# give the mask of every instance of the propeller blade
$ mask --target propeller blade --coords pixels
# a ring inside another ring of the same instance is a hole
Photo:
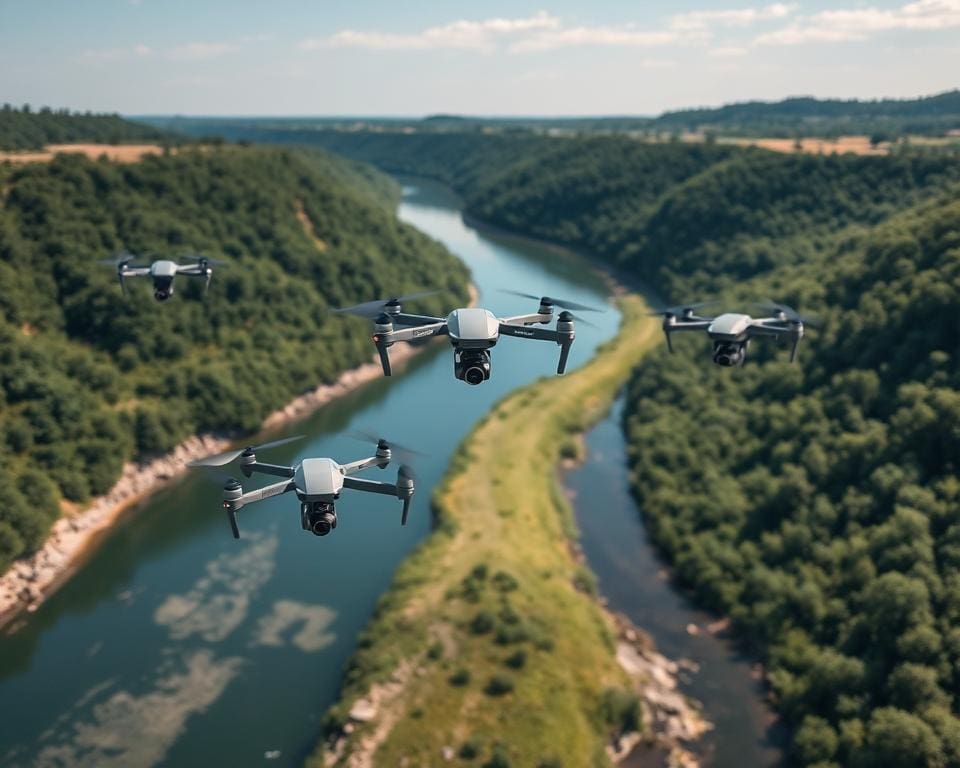
[[[380,315],[384,311],[388,304],[395,303],[401,303],[438,294],[440,290],[431,290],[411,294],[366,302],[346,307],[333,309],[333,312],[340,314],[352,314],[370,319],[374,319]]]
[[[755,306],[770,312],[784,315],[789,322],[799,322],[816,328],[819,324],[819,319],[815,316],[801,314],[796,310],[790,306],[783,303],[775,302],[771,300],[763,302],[756,302]]]
[[[111,257],[97,260],[97,263],[102,265],[111,266],[115,268],[128,263],[136,257],[135,254],[125,251],[121,251]]]
[[[595,324],[575,314],[571,313],[571,315],[576,322],[586,325],[593,328],[597,329],[600,327]]]
[[[390,450],[400,455],[404,455],[428,458],[428,454],[380,436],[370,430],[362,429],[351,429],[346,434],[350,437],[361,442],[377,444],[383,441]]]
[[[571,301],[548,296],[537,296],[532,294],[516,291],[509,289],[500,289],[501,292],[535,300],[539,302],[545,302],[564,309],[583,311],[602,312],[605,310],[581,304]]]
[[[413,481],[417,481],[418,476],[413,467],[407,464],[401,464],[398,469],[398,476],[405,479],[409,479]]]
[[[218,467],[223,466],[233,461],[247,450],[251,450],[255,452],[276,447],[302,439],[305,435],[297,435],[291,437],[285,438],[254,446],[250,446],[237,450],[228,451],[218,454],[193,461],[187,464],[190,467]]]
[[[647,316],[681,316],[688,311],[692,311],[706,306],[715,305],[716,301],[691,303],[666,307],[649,312]]]

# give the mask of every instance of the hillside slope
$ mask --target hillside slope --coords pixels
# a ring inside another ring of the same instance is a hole
[[[355,176],[351,164],[320,154],[256,148],[205,148],[123,165],[63,155],[50,163],[0,169],[0,383],[0,493],[6,501],[0,511],[0,567],[37,546],[60,511],[60,498],[78,503],[109,488],[126,460],[161,454],[192,433],[208,431],[234,435],[257,427],[265,415],[291,398],[372,357],[364,329],[330,314],[329,308],[380,295],[426,288],[443,290],[426,305],[433,309],[466,298],[467,275],[463,265],[438,244],[398,221],[388,204],[383,179]],[[96,262],[122,249],[173,256],[197,252],[225,259],[205,297],[199,281],[177,280],[177,294],[168,303],[156,304],[145,280],[130,280],[130,297],[122,298],[113,270]]]

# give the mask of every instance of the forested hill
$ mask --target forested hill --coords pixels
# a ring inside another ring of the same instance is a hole
[[[960,90],[953,90],[936,95],[911,99],[851,100],[819,99],[811,97],[795,97],[776,102],[755,101],[731,104],[716,108],[689,109],[664,113],[652,121],[651,126],[662,130],[711,130],[730,135],[755,136],[837,136],[847,134],[877,133],[942,135],[951,130],[960,129]]]
[[[440,245],[398,221],[384,197],[387,181],[374,174],[358,175],[352,163],[328,155],[267,148],[207,147],[122,165],[70,155],[45,163],[0,167],[0,483],[0,567],[37,546],[60,511],[60,499],[80,502],[111,487],[127,459],[160,454],[195,432],[240,433],[257,428],[264,416],[291,398],[372,357],[364,324],[331,315],[330,308],[375,296],[426,288],[443,289],[428,311],[466,299],[466,268]],[[130,297],[123,299],[113,269],[96,262],[122,249],[170,257],[197,252],[223,259],[205,297],[200,281],[178,278],[175,297],[157,304],[146,280],[129,280]]]
[[[28,106],[17,108],[5,103],[0,109],[0,150],[20,150],[39,149],[48,144],[77,143],[122,143],[175,141],[176,137],[171,133],[149,125],[126,120],[115,114],[75,113],[65,109],[52,110],[46,106],[35,112]]]
[[[351,154],[445,179],[463,194],[469,212],[481,219],[586,249],[651,282],[672,300],[721,299],[723,308],[750,310],[749,302],[774,297],[821,316],[823,326],[808,332],[797,364],[789,365],[782,345],[754,343],[745,367],[723,370],[710,363],[709,344],[700,337],[678,338],[675,356],[659,351],[646,358],[629,384],[626,422],[635,490],[649,528],[679,577],[704,604],[732,617],[737,634],[764,660],[778,707],[792,730],[791,765],[941,768],[960,765],[960,481],[960,158],[907,152],[887,157],[781,155],[716,147],[645,146],[614,140],[521,138],[513,147],[505,137],[443,136],[435,151],[419,136],[338,133],[336,141]]]

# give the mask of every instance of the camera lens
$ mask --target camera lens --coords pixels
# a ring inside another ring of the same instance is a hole
[[[464,374],[464,380],[471,385],[480,385],[485,379],[483,369],[477,366],[475,366],[467,369]]]

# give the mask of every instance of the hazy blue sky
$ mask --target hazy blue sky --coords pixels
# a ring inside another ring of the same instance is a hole
[[[419,115],[441,111],[478,114],[651,114],[678,107],[801,94],[838,97],[912,96],[950,89],[960,84],[960,0],[917,0],[913,2],[834,0],[753,4],[734,0],[626,1],[519,0],[477,2],[409,0],[274,0],[270,3],[229,0],[0,0],[0,101],[133,113]]]

